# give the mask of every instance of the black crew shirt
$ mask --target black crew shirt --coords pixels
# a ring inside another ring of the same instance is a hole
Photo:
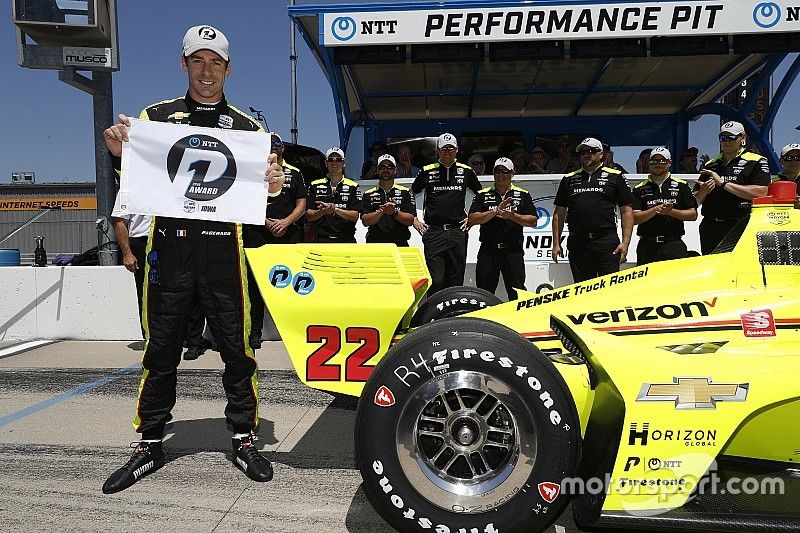
[[[425,191],[424,219],[426,224],[431,225],[457,224],[466,217],[465,207],[466,189],[468,188],[476,194],[482,188],[480,182],[475,174],[469,166],[455,161],[449,168],[444,166],[440,161],[432,164],[425,166],[415,179],[411,189],[414,195]]]
[[[294,210],[297,204],[297,199],[303,199],[307,197],[307,192],[302,173],[299,169],[283,161],[282,167],[284,172],[285,180],[278,196],[268,198],[268,202],[266,212],[266,218],[281,219],[288,217]]]
[[[410,191],[407,187],[396,183],[387,191],[378,185],[364,192],[360,212],[364,214],[375,212],[384,204],[392,201],[400,212],[409,213],[416,216],[416,208],[412,199]],[[376,223],[368,227],[367,242],[406,242],[411,238],[409,227],[399,222],[394,216],[383,214]]]
[[[328,176],[311,182],[307,197],[307,209],[318,209],[318,202],[333,203],[336,208],[355,211],[359,211],[362,200],[361,193],[358,189],[358,184],[345,176],[334,188],[331,184]],[[316,231],[318,235],[325,237],[352,237],[355,233],[356,222],[343,219],[335,215],[325,215],[316,220]]]
[[[601,166],[591,173],[582,168],[566,174],[561,180],[554,203],[557,207],[567,207],[567,222],[570,232],[575,234],[617,231],[615,208],[632,204],[632,196],[623,174],[618,170],[609,167]]]
[[[497,190],[494,185],[481,190],[476,194],[470,207],[469,213],[481,213],[495,209],[506,198],[511,198],[516,212],[521,215],[536,215],[536,208],[528,191],[512,183],[504,195]],[[496,216],[487,222],[480,225],[480,242],[492,244],[504,243],[509,244],[514,243],[523,244],[523,226],[513,221]]]
[[[633,200],[632,206],[634,210],[643,211],[662,203],[672,203],[674,209],[686,209],[697,208],[697,203],[686,181],[669,175],[660,186],[649,177],[634,187],[632,192]],[[670,216],[657,214],[647,221],[637,226],[637,235],[646,237],[663,236],[677,237],[685,234],[683,221]]]
[[[757,185],[768,186],[771,180],[768,162],[764,156],[746,151],[743,147],[739,153],[726,164],[721,154],[706,163],[703,168],[718,173],[725,183],[731,182],[742,185]],[[704,217],[712,217],[720,219],[734,219],[744,217],[750,213],[751,201],[740,198],[721,187],[717,186],[708,194],[702,205],[702,213]],[[700,186],[700,181],[695,186],[694,190],[698,190]]]

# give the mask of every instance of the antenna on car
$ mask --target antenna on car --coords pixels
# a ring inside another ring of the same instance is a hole
[[[265,118],[263,114],[262,110],[249,106],[250,113],[251,112],[256,114],[257,121],[258,120],[263,123],[267,132],[271,131]]]

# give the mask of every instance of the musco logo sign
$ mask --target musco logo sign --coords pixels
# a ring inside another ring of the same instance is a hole
[[[236,162],[230,149],[220,140],[208,135],[195,134],[184,137],[176,142],[169,151],[167,158],[167,169],[170,180],[174,182],[183,161],[185,152],[189,149],[212,152],[216,152],[223,155],[227,163],[221,175],[212,180],[207,180],[207,174],[211,166],[212,160],[197,159],[185,169],[192,173],[192,178],[184,194],[185,197],[193,200],[204,201],[213,200],[221,196],[231,188],[238,172]]]

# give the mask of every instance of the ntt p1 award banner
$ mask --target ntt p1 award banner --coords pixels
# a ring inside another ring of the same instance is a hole
[[[133,119],[128,133],[130,142],[123,143],[120,206],[127,213],[245,223],[263,225],[267,201],[267,189],[264,178],[270,146],[270,138],[266,133],[200,127]]]

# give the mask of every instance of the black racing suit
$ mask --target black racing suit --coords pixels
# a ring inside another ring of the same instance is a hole
[[[134,426],[144,439],[158,439],[162,437],[165,424],[172,419],[171,411],[176,401],[176,375],[191,308],[199,304],[208,322],[225,366],[223,384],[228,401],[225,413],[229,428],[238,434],[256,429],[258,422],[258,378],[256,361],[248,343],[250,324],[246,269],[241,224],[155,216],[148,243],[143,317],[147,333]],[[253,131],[262,130],[257,121],[223,101],[215,105],[199,104],[187,96],[154,104],[141,111],[140,118],[155,121]]]

